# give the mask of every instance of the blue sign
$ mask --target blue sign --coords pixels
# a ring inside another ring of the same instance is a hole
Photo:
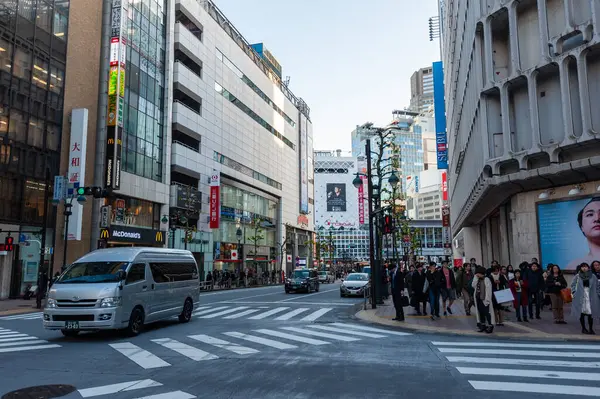
[[[447,142],[446,125],[444,83],[443,65],[441,61],[437,62],[434,62],[432,66],[433,72],[434,100],[434,109],[436,136],[437,168],[440,169],[448,169],[448,153]]]

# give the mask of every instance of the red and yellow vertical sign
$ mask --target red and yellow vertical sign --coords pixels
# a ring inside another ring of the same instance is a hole
[[[215,229],[219,228],[220,222],[220,172],[214,171],[211,178],[210,189],[210,219],[209,226],[211,229]]]

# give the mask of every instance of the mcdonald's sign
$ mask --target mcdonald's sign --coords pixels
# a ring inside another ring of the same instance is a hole
[[[155,235],[155,241],[158,243],[162,243],[164,240],[163,232],[161,231],[157,231]]]
[[[164,231],[158,230],[139,228],[131,226],[126,226],[114,225],[109,228],[100,230],[100,239],[103,240],[113,242],[124,242],[133,244],[150,246],[163,245],[166,241],[166,234]]]
[[[100,235],[100,239],[103,239],[108,240],[110,236],[110,233],[108,229],[101,229]]]

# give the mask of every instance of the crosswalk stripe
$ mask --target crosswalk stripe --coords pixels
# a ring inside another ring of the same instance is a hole
[[[210,318],[214,318],[232,313],[236,312],[237,311],[243,310],[249,308],[246,306],[242,306],[234,308],[226,310],[225,310],[215,313],[208,314],[208,315],[201,316],[199,317],[205,319]]]
[[[325,338],[333,339],[345,342],[351,342],[360,340],[360,338],[342,336],[342,335],[316,331],[312,331],[307,329],[294,327],[281,327],[281,329],[292,331],[304,334],[309,335]]]
[[[11,333],[13,334],[3,335],[5,336],[0,336],[0,342],[11,341],[15,338],[23,337],[27,337],[28,336],[27,334],[17,333]]]
[[[38,313],[32,313],[8,316],[0,317],[0,320],[14,320],[21,319],[25,317],[29,317],[34,316],[41,317],[43,313],[44,312],[40,312]]]
[[[149,369],[170,366],[170,364],[153,354],[133,344],[128,342],[121,343],[109,344],[112,348],[116,350],[140,366],[145,369]]]
[[[267,346],[273,347],[279,349],[292,349],[297,348],[297,346],[268,339],[254,336],[237,332],[225,332],[224,334],[232,337],[241,339],[260,344]]]
[[[536,351],[516,350],[494,349],[477,349],[455,348],[437,348],[440,352],[445,353],[477,354],[498,355],[528,356],[547,357],[556,357],[579,358],[596,358],[600,357],[600,353],[591,352],[552,352]]]
[[[32,340],[20,341],[14,342],[0,343],[0,347],[5,347],[23,345],[29,345],[41,343],[46,343],[49,341],[43,340],[36,339]],[[34,338],[36,337],[32,337],[30,338]]]
[[[179,390],[178,391],[174,391],[161,394],[154,395],[141,397],[135,399],[189,399],[196,398],[196,396],[190,394]]]
[[[285,314],[274,319],[275,320],[288,320],[293,317],[310,309],[308,308],[298,308],[294,310]]]
[[[286,339],[305,343],[313,345],[323,345],[330,344],[330,342],[299,336],[277,331],[265,329],[259,329],[254,331],[256,331],[263,334]]]
[[[229,306],[221,306],[215,308],[198,311],[194,313],[193,312],[193,316],[196,316],[208,314],[214,312],[225,309],[229,308]]]
[[[528,383],[518,383],[502,381],[468,381],[474,389],[481,390],[495,391],[514,392],[540,393],[551,394],[560,394],[576,396],[600,396],[600,388],[587,386],[565,385],[542,384]]]
[[[121,383],[114,384],[95,387],[83,389],[78,390],[79,394],[84,398],[105,395],[110,394],[114,394],[123,391],[129,391],[146,388],[162,386],[163,384],[150,379],[146,379],[144,380],[132,381]]]
[[[38,315],[32,315],[24,316],[20,319],[27,320],[32,320],[41,318],[43,316],[40,314],[36,314]]]
[[[256,320],[264,319],[265,318],[281,312],[285,310],[289,309],[289,307],[279,307],[270,310],[266,312],[250,317],[249,319]]]
[[[331,323],[332,326],[342,327],[345,328],[349,328],[357,330],[387,334],[401,336],[407,336],[412,335],[411,333],[392,331],[384,329],[370,327],[352,324],[342,323]]]
[[[518,348],[541,349],[563,349],[586,350],[600,350],[600,345],[583,345],[561,344],[554,345],[550,344],[516,344],[511,343],[509,348]],[[487,342],[483,343],[471,342],[441,342],[435,341],[431,343],[436,346],[450,346],[473,347],[507,347],[506,343],[491,343]]]
[[[37,337],[29,336],[26,334],[19,334],[19,335],[9,338],[6,336],[2,337],[0,340],[0,342],[12,342],[17,341],[32,340],[37,339]]]
[[[175,340],[168,338],[162,338],[158,339],[152,339],[151,341],[174,351],[178,353],[195,361],[212,360],[218,359],[219,357],[199,349]]]
[[[363,332],[346,330],[339,328],[327,326],[315,325],[311,325],[308,327],[327,331],[336,332],[346,334],[372,338],[384,338],[385,336],[383,335]]]
[[[24,346],[19,346],[10,348],[0,348],[0,353],[14,352],[21,351],[37,350],[41,349],[58,348],[62,346],[54,344],[50,344],[48,345]]]
[[[207,309],[211,306],[198,306],[200,307],[195,307],[193,310],[193,314],[195,314],[195,313],[205,309]]]
[[[446,358],[449,362],[456,363],[465,363],[488,364],[503,365],[526,366],[539,366],[558,367],[581,368],[600,368],[600,361],[596,362],[582,362],[574,361],[556,360],[534,359],[502,358],[467,357],[459,356],[446,356]]]
[[[587,381],[596,381],[600,380],[600,373],[571,372],[555,371],[545,371],[522,369],[487,368],[463,367],[455,367],[461,374],[474,375],[522,377],[524,377],[558,379],[565,379]]]
[[[314,321],[316,320],[333,309],[334,308],[322,308],[302,318],[301,321]]]
[[[250,314],[255,313],[261,310],[262,309],[249,309],[242,312],[231,315],[224,317],[224,319],[234,319],[242,317]]]
[[[14,331],[0,331],[0,337],[3,336],[13,334],[17,333]]]
[[[252,354],[259,353],[259,351],[255,349],[239,345],[231,342],[208,336],[209,335],[200,334],[198,335],[188,336],[189,338],[223,349],[227,350],[240,355],[247,355]]]

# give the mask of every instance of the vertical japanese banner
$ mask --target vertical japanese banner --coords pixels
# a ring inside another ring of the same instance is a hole
[[[359,186],[358,187],[358,202],[359,220],[359,224],[362,225],[364,224],[364,182]]]
[[[107,131],[107,145],[105,169],[105,186],[114,188],[116,190],[120,189],[121,156],[122,150],[123,113],[125,85],[126,55],[126,31],[127,19],[126,6],[127,0],[112,0],[111,15],[110,64],[108,90]]]
[[[448,201],[448,191],[447,176],[447,172],[443,171],[445,172],[442,172],[442,197],[443,201]]]
[[[209,226],[211,229],[215,229],[219,228],[220,224],[220,172],[215,171],[211,177],[210,190],[210,221]]]
[[[88,110],[84,108],[72,109],[71,120],[71,125],[69,151],[68,182],[69,191],[68,196],[74,196],[77,188],[85,186],[85,172],[88,122]],[[82,234],[83,210],[83,206],[76,201],[73,201],[71,210],[72,214],[69,219],[68,230],[68,240],[81,240]]]

